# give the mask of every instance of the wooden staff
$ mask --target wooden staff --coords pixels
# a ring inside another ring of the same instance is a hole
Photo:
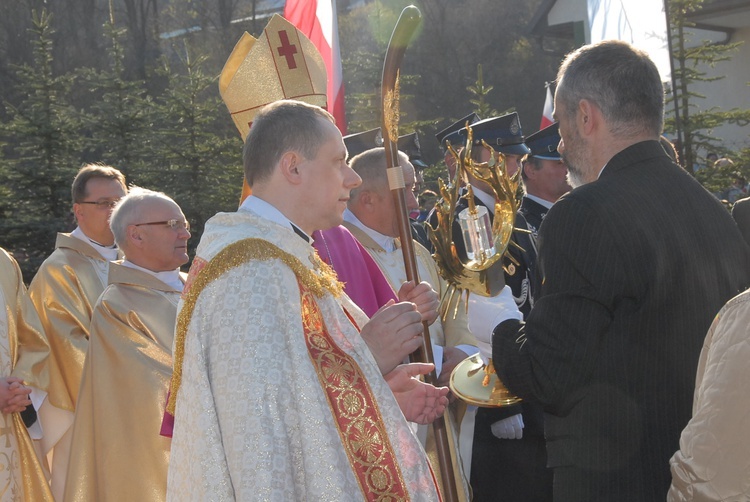
[[[402,169],[399,164],[397,147],[399,114],[399,72],[405,51],[421,22],[421,14],[418,8],[412,5],[404,8],[397,22],[388,45],[384,65],[381,90],[383,107],[382,120],[383,139],[387,162],[387,177],[397,211],[399,232],[407,280],[420,284],[405,196],[405,186]],[[436,450],[443,487],[443,497],[446,502],[458,502],[458,496],[448,438],[445,417],[441,416],[432,423],[435,438]],[[422,347],[410,355],[411,362],[434,362],[428,323],[423,322],[424,332]],[[437,385],[437,376],[434,370],[424,377],[428,384]]]

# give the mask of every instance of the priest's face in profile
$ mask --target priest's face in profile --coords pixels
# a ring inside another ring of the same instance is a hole
[[[310,233],[316,230],[324,230],[341,224],[343,220],[343,212],[347,205],[350,195],[350,191],[361,184],[361,179],[349,166],[346,161],[347,153],[341,134],[332,122],[319,118],[326,139],[320,146],[315,157],[311,159],[302,158],[298,167],[303,185],[306,189],[301,201],[305,208],[305,226],[300,225],[305,232]]]
[[[177,204],[167,200],[160,199],[147,201],[148,206],[143,213],[143,221],[137,226],[143,259],[148,265],[137,264],[156,272],[172,270],[176,269],[188,262],[187,242],[191,236],[188,224],[183,213]]]

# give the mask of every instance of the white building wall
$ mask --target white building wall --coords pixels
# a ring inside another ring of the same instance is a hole
[[[717,107],[724,111],[730,110],[735,108],[750,109],[750,45],[750,26],[734,31],[731,42],[744,41],[737,51],[732,53],[732,60],[719,63],[713,68],[707,67],[702,68],[710,76],[726,76],[719,81],[695,83],[692,87],[694,91],[707,97],[701,100],[697,99],[693,101],[699,109],[704,110]],[[735,151],[744,148],[750,148],[750,126],[723,125],[713,131],[712,135],[722,139],[723,146]]]

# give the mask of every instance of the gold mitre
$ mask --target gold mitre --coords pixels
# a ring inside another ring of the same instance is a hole
[[[257,40],[246,32],[239,40],[224,66],[219,79],[220,93],[244,142],[256,114],[264,105],[283,99],[295,99],[322,107],[326,106],[327,73],[323,59],[318,50],[306,36],[280,15],[275,14],[265,28],[262,35]]]

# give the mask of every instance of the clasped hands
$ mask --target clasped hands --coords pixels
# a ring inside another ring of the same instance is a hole
[[[405,360],[407,356],[419,348],[422,344],[423,327],[422,322],[432,323],[437,318],[439,302],[437,294],[428,283],[422,282],[416,286],[411,282],[406,282],[398,292],[399,304],[391,300],[378,310],[366,324],[361,328],[361,335],[370,349],[383,375],[387,374]]]
[[[442,414],[447,405],[449,389],[445,387],[435,387],[421,381],[418,377],[432,371],[434,365],[421,363],[401,364],[407,356],[422,346],[423,327],[422,322],[432,323],[437,319],[438,313],[439,299],[436,293],[426,281],[416,285],[408,281],[400,289],[398,295],[400,302],[390,301],[374,314],[368,323],[362,327],[361,334],[371,351],[385,379],[392,391],[407,421],[423,424],[431,423]]]
[[[15,377],[0,378],[0,411],[5,414],[24,411],[31,403],[29,396],[31,392],[31,388],[24,386],[22,379]]]

